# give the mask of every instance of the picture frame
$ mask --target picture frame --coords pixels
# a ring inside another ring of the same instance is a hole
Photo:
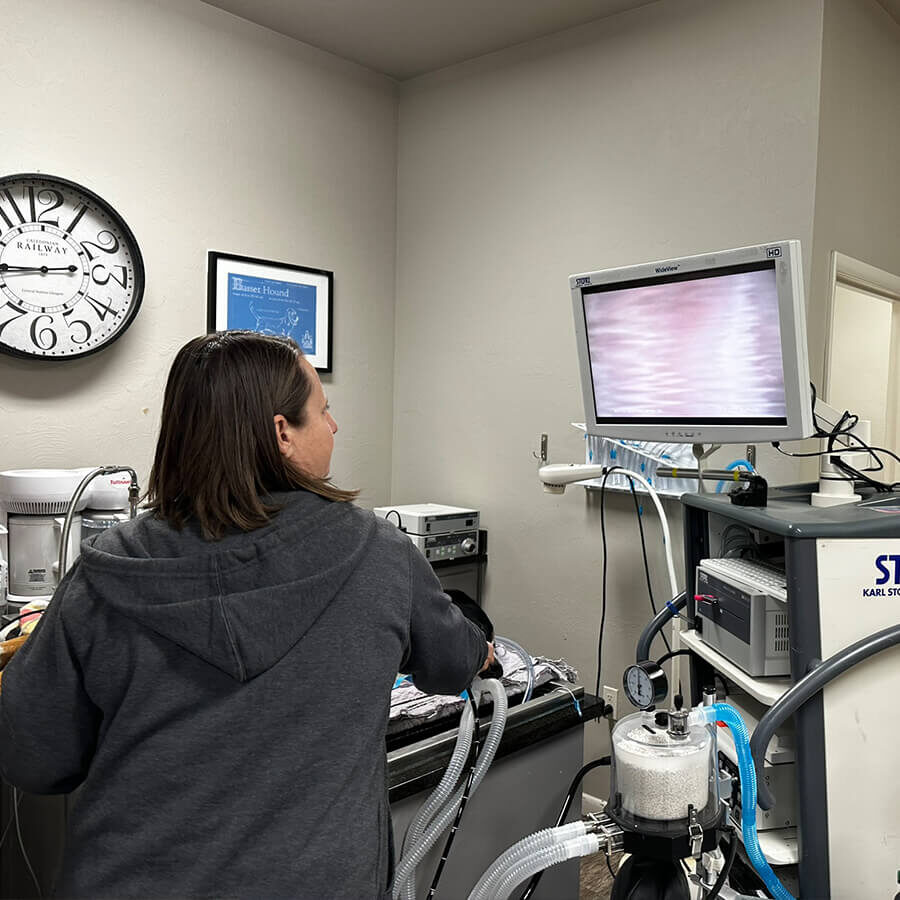
[[[208,250],[208,295],[207,332],[227,330],[248,330],[289,336],[295,340],[310,363],[321,373],[332,373],[333,272],[300,265]]]

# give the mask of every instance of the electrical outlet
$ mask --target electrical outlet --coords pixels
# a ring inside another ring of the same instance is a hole
[[[618,719],[618,688],[603,685],[602,697],[605,703],[612,708],[612,719]]]

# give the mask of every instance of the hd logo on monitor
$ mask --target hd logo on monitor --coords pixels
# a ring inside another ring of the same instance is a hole
[[[776,258],[782,256],[782,248],[778,247],[771,247],[766,249],[767,258]]]
[[[900,596],[900,554],[883,554],[876,557],[874,563],[877,575],[874,587],[863,588],[863,597]]]

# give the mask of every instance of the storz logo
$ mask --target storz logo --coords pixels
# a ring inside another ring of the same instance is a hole
[[[655,273],[664,273],[677,271],[679,267],[678,265],[668,265],[666,266],[661,266],[655,267]]]
[[[575,287],[583,287],[590,286],[591,281],[590,277],[577,277],[575,283]]]
[[[782,248],[778,247],[771,247],[766,249],[766,253],[768,258],[776,258],[782,256]]]
[[[863,597],[900,596],[900,554],[883,554],[876,557],[874,564],[877,574],[875,581],[876,587],[863,588]]]

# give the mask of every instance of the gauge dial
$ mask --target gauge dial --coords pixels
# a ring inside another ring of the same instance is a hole
[[[648,709],[664,700],[668,692],[668,683],[665,673],[661,667],[652,661],[645,661],[628,667],[623,675],[623,685],[628,700],[636,707],[640,709]]]

